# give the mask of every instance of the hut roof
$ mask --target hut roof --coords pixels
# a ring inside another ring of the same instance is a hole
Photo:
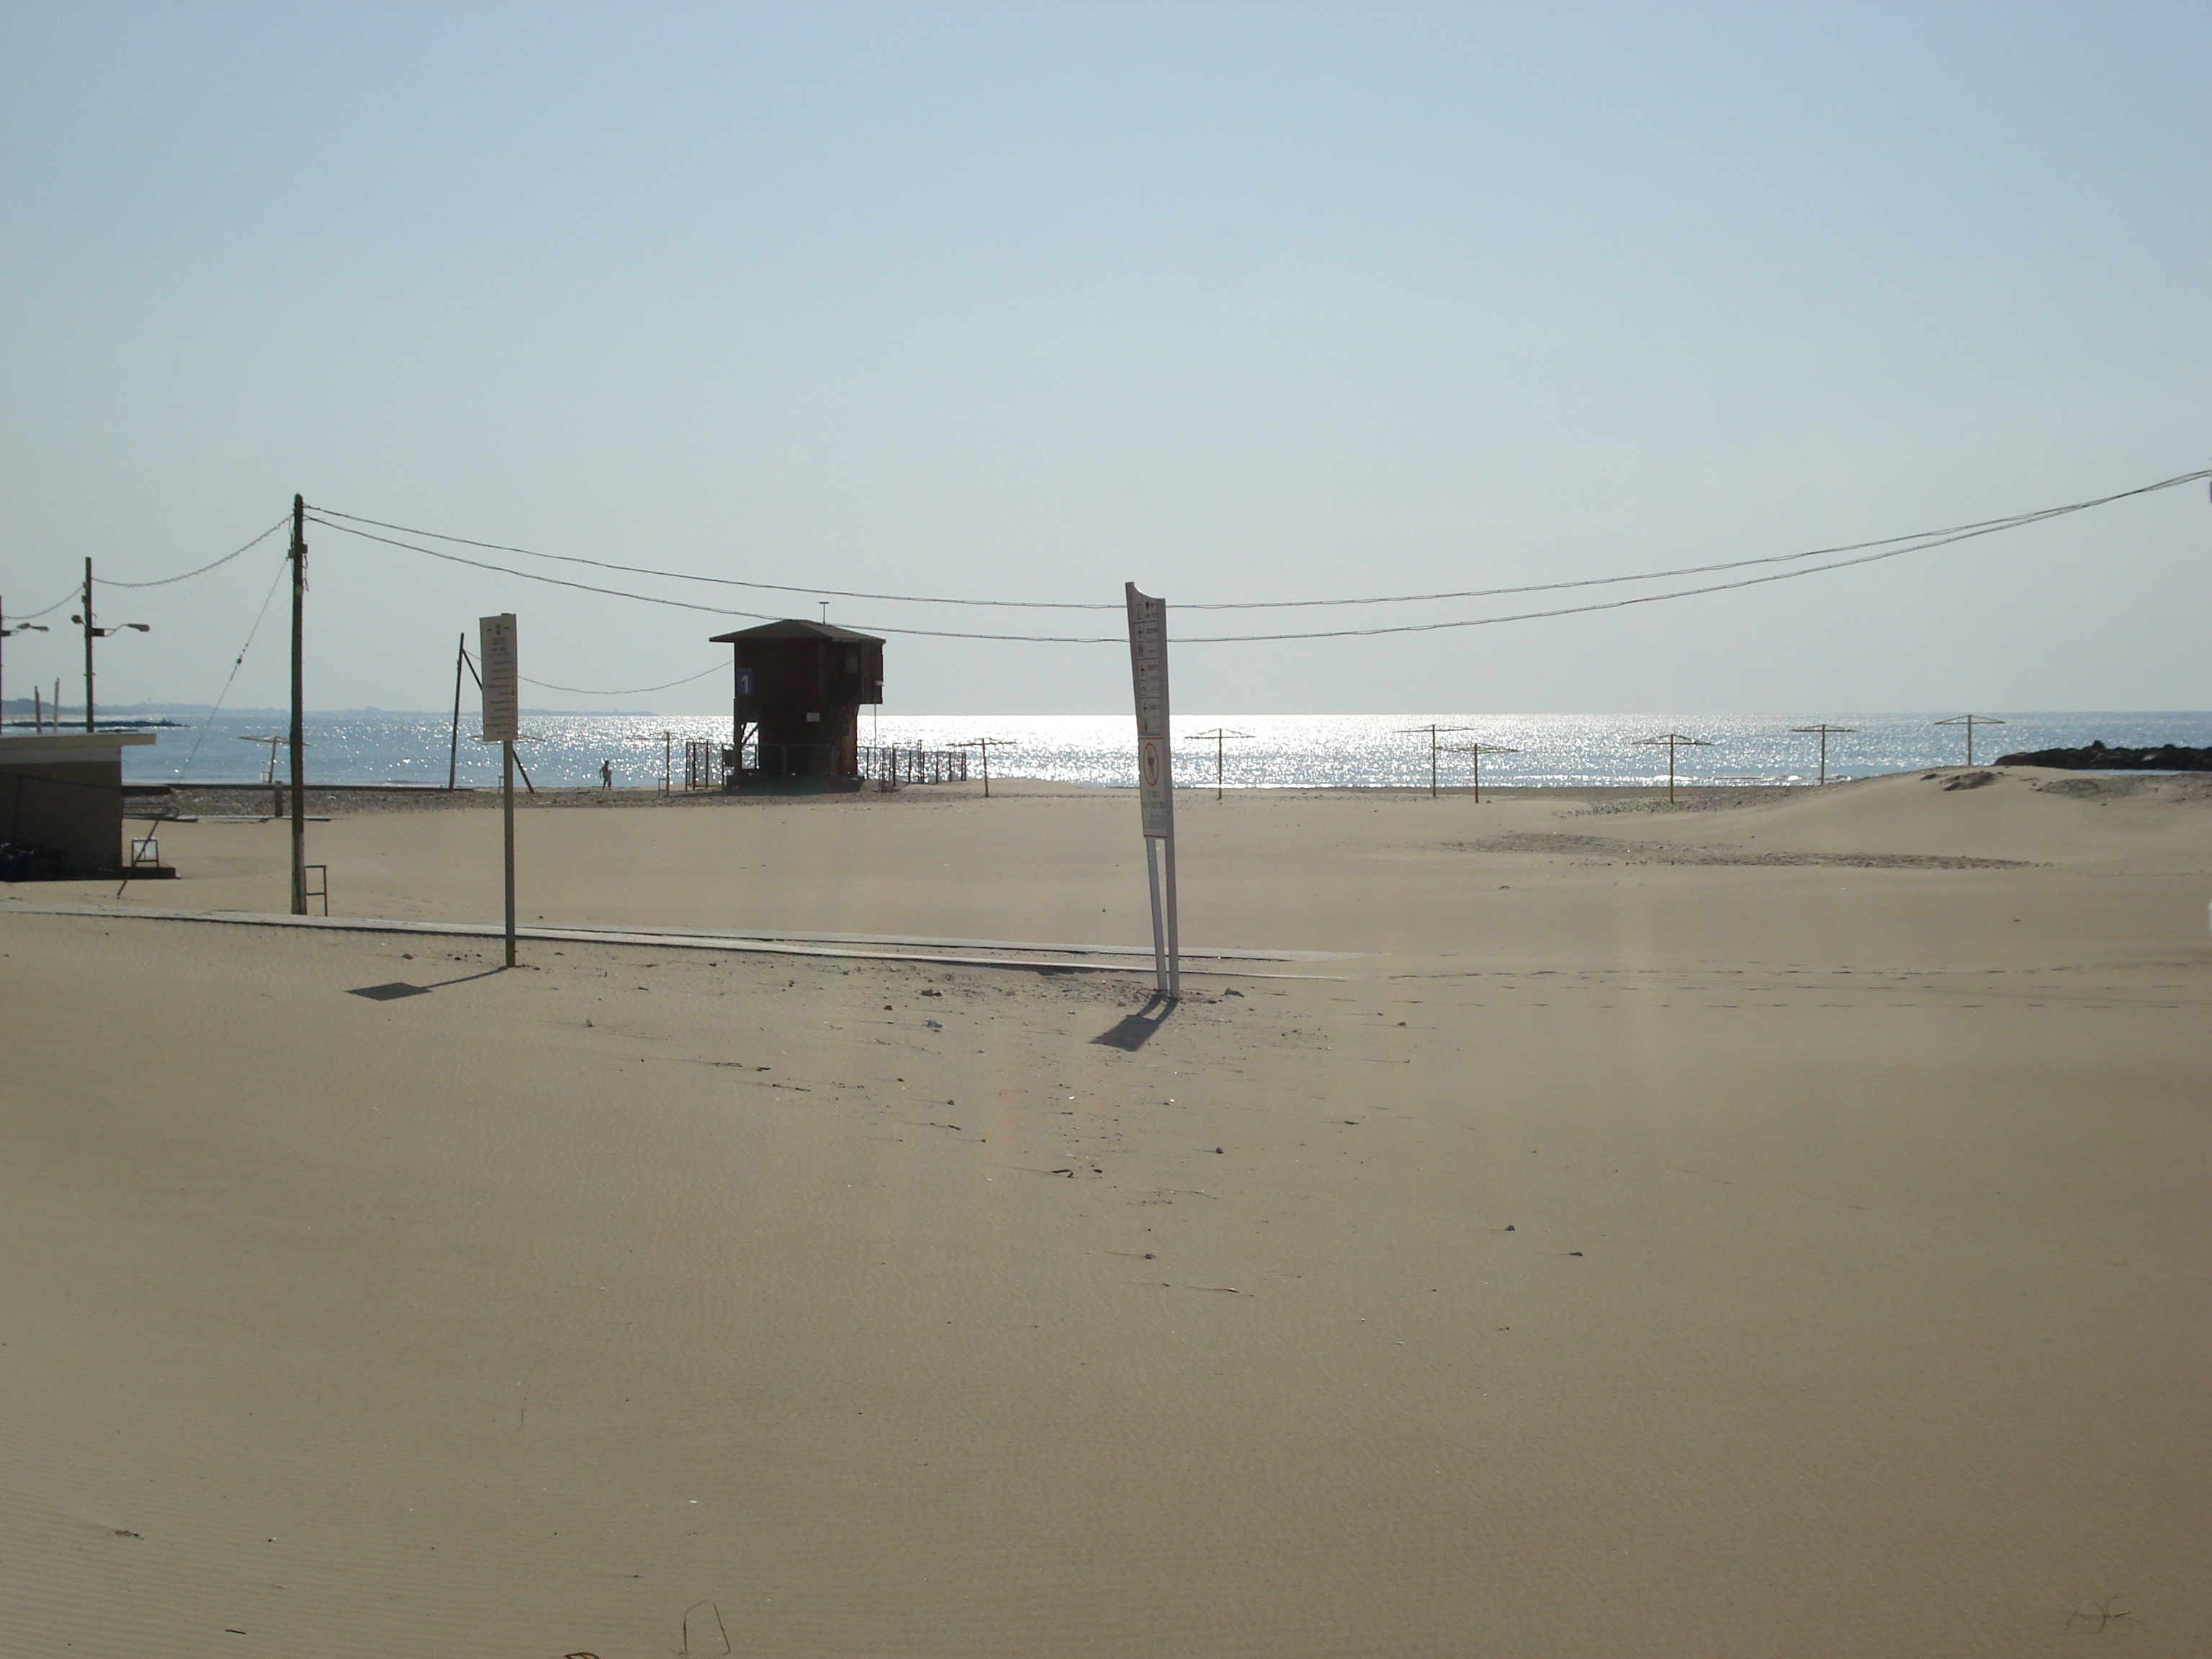
[[[840,642],[884,644],[883,638],[823,623],[787,618],[720,635],[711,636],[710,642],[721,643],[750,640],[808,639]]]

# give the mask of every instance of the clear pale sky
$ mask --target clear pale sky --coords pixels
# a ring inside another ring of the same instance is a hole
[[[278,519],[297,489],[315,504],[497,543],[802,586],[1117,603],[1126,579],[1178,603],[1503,586],[1793,551],[2095,496],[2210,464],[2212,11],[2200,4],[70,4],[0,8],[1,592],[11,617],[59,598],[92,555],[102,576],[144,580],[204,563]],[[1178,648],[1178,707],[1235,712],[2204,708],[2212,652],[2212,512],[2201,483],[2067,521],[1839,574],[1607,614],[1393,638]],[[642,687],[714,665],[726,620],[562,592],[313,531],[309,703],[434,708],[448,696],[454,637],[488,611],[520,613],[525,673],[574,687]],[[101,597],[101,620],[155,625],[101,647],[101,702],[213,697],[276,569],[276,542],[195,584]],[[1114,712],[1129,704],[1125,651],[892,637],[889,712]],[[832,622],[1018,632],[1115,632],[1115,613],[974,611],[836,600]],[[1183,633],[1425,621],[1528,607],[1478,599],[1404,609],[1173,617]],[[61,630],[8,641],[7,695],[60,673],[74,702],[80,647]],[[280,599],[231,702],[277,703],[284,684]],[[718,679],[607,707],[710,710],[727,695]],[[818,616],[805,594],[729,597],[735,610]]]

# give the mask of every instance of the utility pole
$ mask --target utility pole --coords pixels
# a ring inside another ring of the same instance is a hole
[[[303,636],[307,547],[304,538],[304,498],[295,492],[289,556],[293,565],[289,732],[291,787],[291,914],[307,915],[304,784],[305,774]]]
[[[82,624],[83,635],[85,694],[85,731],[94,732],[94,641],[126,629],[144,633],[151,631],[149,624],[132,623],[109,628],[95,627],[93,606],[94,581],[92,560],[88,556],[85,561],[82,611],[81,615],[73,615],[70,621]],[[55,699],[55,730],[59,731],[59,702],[58,678]]]
[[[1009,746],[1017,740],[992,738],[983,738],[951,744],[951,748],[976,748],[980,753],[985,799],[990,798],[990,776],[988,768],[988,758],[991,748],[994,746]]]
[[[88,733],[94,732],[94,641],[95,635],[93,601],[93,563],[88,555],[84,561],[83,608],[82,616],[85,694],[85,729]]]
[[[30,631],[48,632],[46,626],[28,623],[17,623],[12,627],[4,626],[4,601],[0,601],[0,641],[22,632]],[[4,690],[3,684],[0,684],[0,691]],[[0,713],[0,720],[4,720],[4,714]]]
[[[1715,746],[1711,742],[1674,733],[1668,733],[1637,740],[1641,744],[1652,745],[1665,744],[1668,752],[1668,796],[1670,805],[1676,801],[1676,752],[1680,746]]]
[[[1467,753],[1471,757],[1472,770],[1473,798],[1474,804],[1480,804],[1480,764],[1483,753],[1513,754],[1522,752],[1516,749],[1477,742],[1468,745],[1446,748],[1445,752]]]
[[[1418,734],[1425,732],[1430,736],[1431,749],[1431,795],[1433,799],[1438,793],[1437,772],[1440,734],[1468,732],[1475,728],[1431,724],[1425,726],[1398,729],[1401,734]]]
[[[1827,737],[1831,734],[1846,734],[1855,732],[1856,728],[1847,728],[1823,723],[1802,727],[1791,728],[1796,733],[1819,733],[1819,783],[1825,786],[1825,760]]]
[[[449,762],[448,792],[454,791],[457,783],[458,732],[462,691],[463,670],[467,659],[465,630],[460,635],[457,652]]]
[[[1966,765],[1971,767],[1974,764],[1973,753],[1973,732],[1978,726],[2000,726],[2008,723],[2002,720],[1969,714],[1931,722],[1936,726],[1962,726],[1966,728]]]
[[[1249,738],[1255,735],[1246,732],[1218,728],[1212,731],[1192,734],[1195,739],[1212,739],[1217,744],[1217,802],[1222,801],[1224,761],[1224,740]]]

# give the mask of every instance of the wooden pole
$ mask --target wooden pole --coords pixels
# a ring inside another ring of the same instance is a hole
[[[84,559],[84,731],[93,730],[93,562]],[[1966,754],[1973,757],[1973,732],[1966,732]],[[60,696],[55,696],[55,714],[60,714]]]
[[[1825,785],[1826,738],[1831,734],[1846,734],[1855,732],[1856,728],[1839,727],[1823,722],[1816,725],[1791,729],[1796,732],[1817,735],[1819,739],[1819,763],[1818,781],[1820,785]]]
[[[305,848],[304,751],[304,606],[307,545],[304,539],[304,498],[295,493],[290,556],[293,566],[290,682],[290,724],[292,914],[303,916],[307,913]]]
[[[515,762],[514,745],[512,740],[502,740],[505,948],[505,967],[514,969],[516,965],[516,905],[514,823],[514,781]]]
[[[462,695],[464,666],[465,660],[465,630],[459,636],[456,658],[448,786],[449,793],[457,787],[458,732]]]

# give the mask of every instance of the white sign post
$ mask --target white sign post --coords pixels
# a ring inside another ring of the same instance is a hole
[[[1132,583],[1125,586],[1138,737],[1142,832],[1146,843],[1154,939],[1157,989],[1170,1001],[1180,998],[1180,963],[1170,747],[1169,675],[1164,599],[1141,594]]]
[[[519,735],[519,696],[517,623],[513,612],[480,618],[480,651],[483,717],[480,740],[500,742],[502,747],[505,926],[505,966],[516,967],[516,912],[514,831],[514,743]]]

